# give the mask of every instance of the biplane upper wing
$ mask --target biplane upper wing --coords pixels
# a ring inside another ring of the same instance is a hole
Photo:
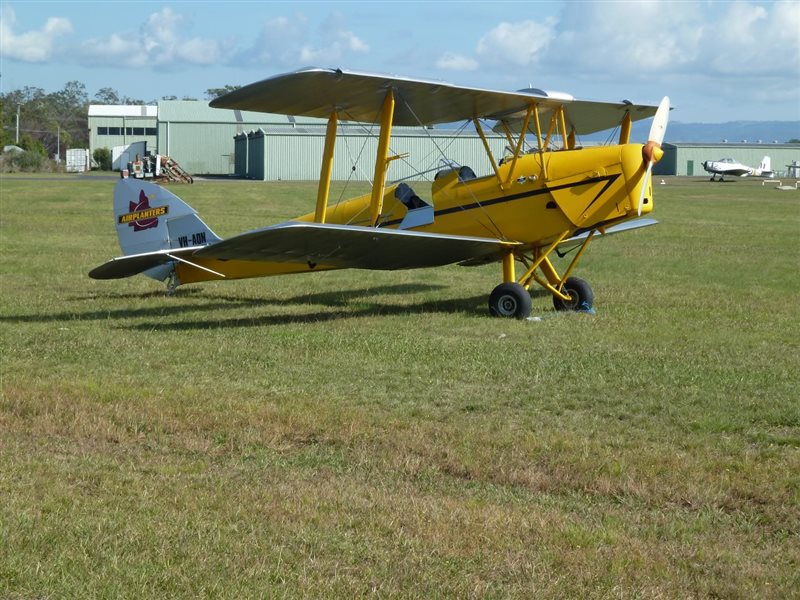
[[[511,92],[459,86],[439,81],[407,78],[335,69],[308,68],[263,80],[243,87],[213,100],[209,105],[215,108],[237,109],[289,115],[328,118],[335,109],[340,119],[378,124],[386,90],[393,89],[396,101],[393,123],[400,126],[416,126],[455,122],[473,118],[505,120],[513,123],[520,119],[534,95],[542,115],[562,105],[566,107],[567,120],[579,135],[612,128],[618,124],[627,110],[634,121],[655,115],[657,106],[634,105],[627,102],[611,103],[576,100],[565,94],[551,94],[538,90]]]
[[[425,233],[402,230],[291,221],[241,234],[202,248],[193,253],[193,257],[232,260],[283,262],[346,268],[355,268],[387,270],[419,268],[439,266],[474,258],[498,255],[518,244],[495,239]]]

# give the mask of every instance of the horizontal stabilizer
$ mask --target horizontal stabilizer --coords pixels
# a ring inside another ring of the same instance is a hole
[[[434,234],[401,230],[302,222],[288,222],[245,233],[202,248],[193,253],[193,257],[226,260],[264,261],[328,266],[340,268],[355,268],[387,270],[421,268],[439,266],[476,258],[500,254],[517,244],[494,239]]]
[[[174,261],[176,256],[186,256],[198,249],[197,247],[178,250],[163,250],[119,257],[111,260],[91,270],[88,275],[94,279],[118,279],[133,276],[158,266]]]

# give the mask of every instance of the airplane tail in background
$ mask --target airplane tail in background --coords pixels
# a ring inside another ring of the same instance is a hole
[[[771,168],[771,160],[769,156],[764,156],[759,166],[752,170],[752,174],[756,176],[767,177],[773,177],[774,173]]]
[[[190,247],[202,246],[221,240],[200,218],[195,210],[167,189],[149,182],[133,179],[121,179],[114,189],[114,213],[119,242],[124,256]],[[163,280],[168,276],[168,269],[160,268],[144,273],[156,279]]]

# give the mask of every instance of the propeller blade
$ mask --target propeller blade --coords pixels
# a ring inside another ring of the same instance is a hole
[[[651,174],[653,164],[661,157],[660,147],[663,142],[669,118],[670,104],[669,96],[664,96],[661,101],[654,116],[653,122],[648,137],[648,141],[643,151],[643,155],[647,164],[646,170],[643,179],[638,206],[638,216],[641,216],[643,203],[649,178]],[[654,159],[654,152],[657,154]]]
[[[668,96],[664,96],[662,99],[655,114],[648,138],[648,141],[651,141],[660,146],[663,142],[669,118],[670,106],[670,101]]]

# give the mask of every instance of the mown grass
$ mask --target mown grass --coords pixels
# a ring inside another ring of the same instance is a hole
[[[353,271],[186,286],[170,299],[158,283],[141,277],[111,282],[90,280],[85,272],[118,252],[110,208],[113,180],[0,178],[2,392],[0,414],[0,596],[15,598],[108,597],[404,597],[785,598],[800,595],[800,420],[797,315],[800,207],[797,194],[759,186],[758,180],[713,185],[701,179],[671,179],[657,189],[657,227],[595,242],[577,273],[593,283],[598,315],[555,314],[549,298],[536,292],[533,311],[542,321],[508,321],[488,318],[485,299],[499,277],[497,266],[384,273]],[[201,182],[175,189],[223,237],[309,211],[314,204],[314,184]]]

